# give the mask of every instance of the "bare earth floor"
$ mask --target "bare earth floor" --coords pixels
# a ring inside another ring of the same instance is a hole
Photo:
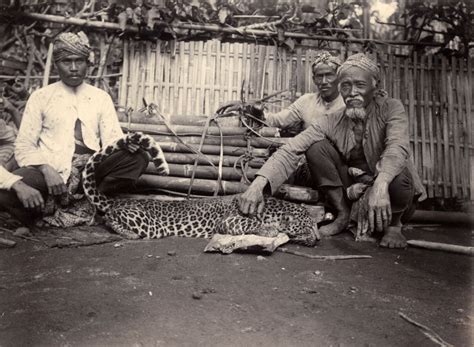
[[[300,251],[323,255],[348,254],[368,254],[374,258],[365,260],[321,261],[278,252],[263,259],[254,254],[206,254],[202,252],[207,240],[170,238],[155,241],[121,242],[120,248],[114,243],[75,248],[40,248],[36,242],[19,240],[15,248],[0,250],[0,346],[345,346],[430,346],[434,345],[420,330],[399,317],[399,311],[436,331],[446,341],[456,346],[473,346],[472,257],[413,248],[401,251],[381,249],[370,243],[354,243],[348,233],[323,242],[315,249],[300,247]],[[442,227],[413,228],[405,233],[409,238],[471,245],[472,239],[471,230]]]

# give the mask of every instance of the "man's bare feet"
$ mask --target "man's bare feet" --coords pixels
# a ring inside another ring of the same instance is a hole
[[[407,244],[406,239],[402,233],[402,227],[400,226],[389,226],[386,230],[383,237],[382,238],[380,244],[381,247],[392,248],[406,248]]]
[[[350,219],[350,215],[348,210],[338,214],[337,218],[331,223],[320,227],[319,230],[321,237],[329,237],[340,233],[346,229],[348,225]]]

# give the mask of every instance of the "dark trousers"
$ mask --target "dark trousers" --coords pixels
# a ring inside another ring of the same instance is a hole
[[[140,175],[144,173],[148,164],[148,156],[144,151],[140,150],[132,154],[124,149],[114,153],[99,164],[96,170],[96,179],[100,190],[106,194],[127,192],[134,186]],[[29,209],[25,209],[13,190],[0,190],[0,210],[5,210],[21,221],[26,224],[32,224],[36,218],[41,217],[40,213]],[[15,174],[22,177],[22,181],[26,184],[40,192],[45,200],[48,198],[48,189],[43,175],[37,167],[22,167],[12,172]]]
[[[315,187],[322,192],[326,189],[342,187],[345,193],[346,188],[355,183],[352,178],[348,173],[348,165],[344,158],[330,142],[326,140],[322,140],[312,145],[306,153],[307,161]],[[404,212],[402,219],[405,221],[414,213],[414,186],[412,176],[406,167],[389,185],[389,191],[392,213],[399,213]],[[359,167],[360,165],[355,166],[367,171],[367,165],[361,165],[364,167]]]

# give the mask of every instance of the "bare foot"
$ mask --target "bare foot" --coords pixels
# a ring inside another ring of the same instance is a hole
[[[331,223],[320,227],[319,230],[319,234],[323,237],[329,237],[340,233],[346,229],[348,225],[349,221],[349,214],[340,214],[342,215],[338,215],[336,219]]]
[[[381,247],[392,248],[406,248],[407,244],[406,239],[402,233],[401,229],[402,230],[401,226],[389,226],[385,232],[380,244]]]

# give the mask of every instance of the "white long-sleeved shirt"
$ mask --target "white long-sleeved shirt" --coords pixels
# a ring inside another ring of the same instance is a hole
[[[6,164],[13,154],[15,138],[15,132],[13,128],[5,123],[1,124],[2,121],[0,119],[0,189],[10,189],[12,185],[22,178],[7,171],[7,170],[2,166]]]
[[[0,166],[0,189],[5,189],[9,190],[16,182],[22,179],[22,177],[17,175],[15,175],[8,171],[2,166]]]
[[[73,89],[59,81],[38,90],[31,94],[26,105],[15,146],[15,157],[20,167],[47,164],[51,165],[61,176],[65,184],[71,172],[71,165],[75,147],[74,127],[77,119],[81,120],[81,127],[84,144],[89,148],[96,151],[123,136],[111,97],[104,91],[85,83]]]

